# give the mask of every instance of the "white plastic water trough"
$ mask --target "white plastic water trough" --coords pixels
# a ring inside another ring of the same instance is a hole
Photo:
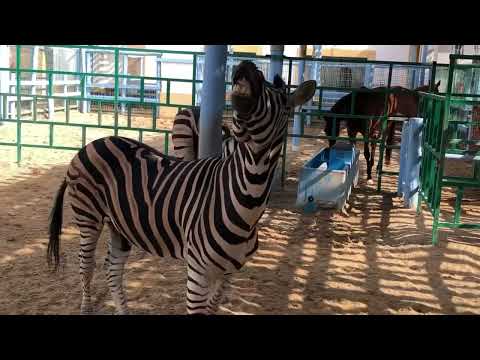
[[[359,150],[356,150],[354,146],[348,142],[337,142],[331,149],[324,148],[306,163],[300,171],[296,205],[298,208],[302,208],[304,212],[309,213],[314,212],[321,208],[335,208],[342,210],[350,195],[352,187],[357,185],[359,173]]]

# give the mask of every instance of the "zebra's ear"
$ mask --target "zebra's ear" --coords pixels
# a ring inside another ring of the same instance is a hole
[[[312,80],[301,83],[294,92],[290,94],[289,99],[289,104],[294,107],[302,105],[310,100],[314,96],[316,89],[316,81]]]

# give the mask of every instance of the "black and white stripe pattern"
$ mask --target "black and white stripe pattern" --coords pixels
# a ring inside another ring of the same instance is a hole
[[[191,109],[185,109],[178,112],[174,119],[172,131],[172,140],[174,147],[174,155],[181,160],[189,161],[198,159],[199,133],[199,129],[200,107],[194,107]],[[230,130],[224,123],[222,126],[223,148],[223,156],[227,156],[233,152],[234,146],[234,139],[231,134]]]
[[[110,227],[112,235],[109,245],[108,265],[108,282],[118,314],[128,313],[126,298],[122,286],[123,270],[132,244],[154,255],[184,259],[187,264],[187,312],[191,314],[209,314],[215,312],[221,300],[227,277],[242,267],[258,247],[257,224],[266,207],[275,168],[280,154],[290,109],[309,100],[313,96],[315,82],[303,83],[294,94],[287,95],[283,82],[277,78],[275,87],[264,80],[262,75],[251,62],[242,62],[235,75],[233,134],[236,140],[234,153],[225,158],[210,158],[192,161],[183,161],[167,156],[148,146],[134,140],[121,137],[109,137],[93,141],[78,152],[71,163],[52,210],[48,259],[58,266],[60,233],[62,225],[63,192],[68,189],[76,223],[80,230],[80,272],[83,286],[82,313],[91,313],[90,284],[94,269],[96,244],[105,223]]]

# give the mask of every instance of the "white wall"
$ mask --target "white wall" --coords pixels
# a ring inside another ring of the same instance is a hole
[[[449,55],[454,53],[453,46],[454,45],[432,45],[434,52],[434,53],[431,59],[437,61],[439,63],[443,63],[448,64],[449,62]],[[464,52],[462,52],[466,55],[475,55],[475,48],[474,50],[475,45],[464,45]]]
[[[410,45],[368,45],[368,48],[376,51],[376,60],[383,61],[402,61],[406,62],[409,61],[410,51]]]

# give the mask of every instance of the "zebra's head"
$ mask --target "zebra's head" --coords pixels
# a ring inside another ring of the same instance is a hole
[[[310,100],[314,95],[316,84],[314,80],[303,82],[292,94],[287,94],[287,87],[281,77],[276,75],[272,84],[266,81],[262,73],[252,61],[242,61],[235,69],[232,80],[233,86],[231,99],[234,112],[232,128],[234,136],[238,142],[247,142],[258,151],[272,144],[273,140],[284,134],[289,114],[294,108],[303,104]]]

